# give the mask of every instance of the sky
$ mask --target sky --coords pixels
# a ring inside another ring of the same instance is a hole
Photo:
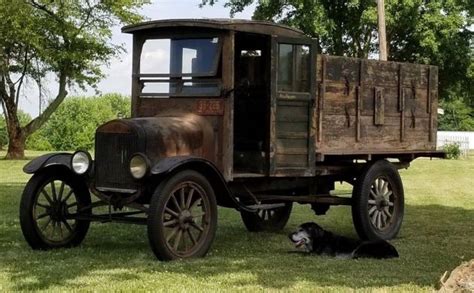
[[[145,6],[141,9],[141,14],[151,20],[160,19],[187,18],[229,18],[229,9],[224,7],[223,8],[224,0],[222,0],[213,6],[206,6],[203,8],[199,8],[200,0],[154,0],[152,4]],[[118,93],[126,95],[130,95],[131,89],[131,74],[132,34],[121,34],[121,26],[113,27],[113,32],[112,43],[117,44],[122,44],[127,52],[114,59],[110,60],[110,65],[102,68],[106,76],[98,85],[98,90],[102,93]],[[24,96],[20,102],[20,108],[34,117],[38,116],[39,108],[37,94],[36,90],[31,86],[25,90]],[[95,94],[94,89],[87,89],[85,92],[77,88],[69,92],[69,96],[91,96]],[[236,14],[234,18],[245,19],[250,19],[255,8],[254,6],[250,6],[241,13]],[[46,90],[47,97],[55,95],[55,85],[54,78],[47,82],[48,91]]]

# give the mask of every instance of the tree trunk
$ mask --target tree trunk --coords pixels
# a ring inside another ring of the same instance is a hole
[[[9,131],[9,141],[7,154],[5,158],[6,159],[22,159],[24,158],[24,154],[26,142],[26,136],[25,136],[23,131],[19,125],[12,125],[11,129]]]

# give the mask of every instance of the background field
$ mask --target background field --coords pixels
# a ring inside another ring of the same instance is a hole
[[[27,161],[0,161],[0,290],[137,290],[215,290],[238,289],[248,291],[260,290],[337,291],[350,289],[404,291],[431,290],[444,271],[452,269],[464,261],[474,258],[474,156],[467,160],[448,161],[420,159],[415,161],[409,169],[400,171],[405,185],[406,203],[405,219],[399,238],[393,241],[402,256],[397,260],[345,260],[292,253],[293,248],[285,236],[300,223],[313,220],[329,229],[348,236],[355,236],[348,207],[333,207],[326,216],[316,217],[308,206],[297,205],[285,230],[279,233],[250,233],[245,230],[237,212],[233,210],[220,209],[217,237],[208,256],[202,259],[164,263],[156,261],[148,247],[146,227],[115,224],[93,224],[82,246],[78,248],[43,252],[32,251],[22,237],[18,217],[19,200],[25,183],[29,177],[20,170]],[[30,158],[40,154],[36,152],[28,152]]]

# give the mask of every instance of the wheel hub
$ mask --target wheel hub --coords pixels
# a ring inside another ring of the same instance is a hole
[[[378,210],[380,211],[384,209],[385,207],[389,206],[389,201],[385,198],[382,196],[381,196],[376,199],[376,205]]]
[[[67,213],[67,205],[64,203],[53,202],[51,206],[47,211],[48,215],[50,215],[50,216],[53,221],[60,221],[64,219]]]
[[[179,224],[181,228],[187,228],[189,224],[193,222],[193,218],[191,212],[188,210],[183,210],[179,215]]]

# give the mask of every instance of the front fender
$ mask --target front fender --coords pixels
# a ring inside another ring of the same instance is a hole
[[[54,166],[64,166],[71,170],[71,161],[72,153],[51,153],[47,154],[41,156],[34,159],[28,163],[23,167],[23,171],[28,174],[32,174],[38,171],[47,167]]]
[[[168,157],[162,159],[151,168],[151,175],[160,175],[170,173],[183,166],[187,164],[196,164],[204,166],[214,171],[221,179],[221,180],[225,182],[223,177],[221,173],[213,163],[205,159],[197,157],[191,156],[176,156],[172,157]]]
[[[203,158],[191,156],[176,156],[162,159],[152,167],[150,173],[153,175],[164,175],[172,173],[179,170],[195,170],[205,176],[213,187],[216,195],[217,202],[220,206],[229,207],[249,212],[254,212],[256,211],[243,205],[237,200],[228,187],[227,183],[221,173],[213,163]]]

